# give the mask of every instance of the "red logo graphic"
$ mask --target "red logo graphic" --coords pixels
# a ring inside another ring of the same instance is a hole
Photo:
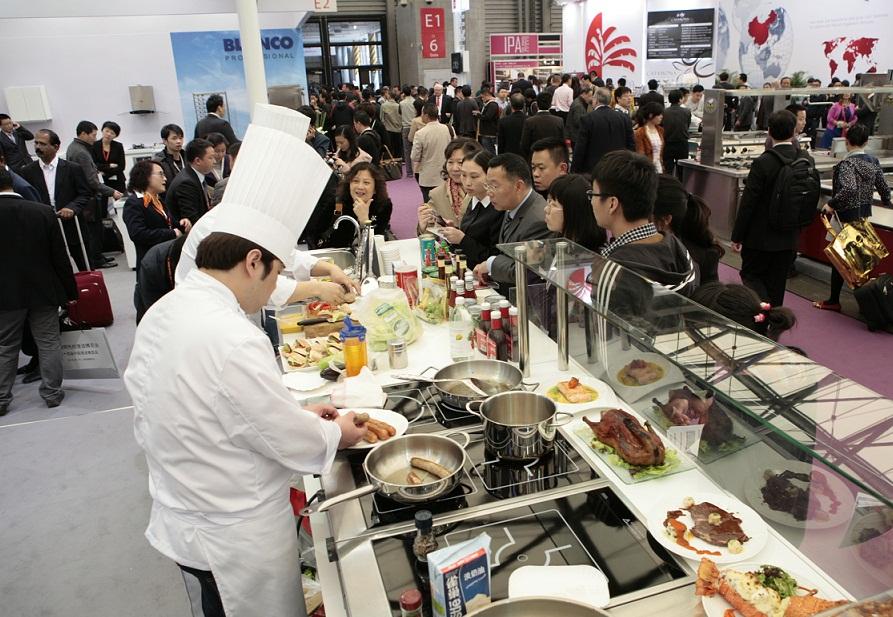
[[[778,17],[776,11],[771,10],[766,20],[761,22],[758,17],[754,17],[748,24],[748,33],[757,45],[763,45],[768,40],[770,32],[770,27],[777,21]]]
[[[877,71],[877,62],[873,56],[878,39],[865,37],[850,39],[846,37],[838,37],[827,41],[823,41],[823,51],[828,63],[831,76],[835,75],[841,62],[845,62],[847,74],[852,74],[858,63],[860,64],[860,72],[873,73]]]
[[[603,69],[610,66],[624,68],[632,72],[636,71],[635,64],[629,59],[638,57],[635,48],[622,46],[631,43],[631,39],[625,35],[613,36],[617,28],[612,26],[603,30],[603,14],[600,13],[593,18],[586,36],[586,51],[587,71],[595,70],[599,76],[603,76]]]

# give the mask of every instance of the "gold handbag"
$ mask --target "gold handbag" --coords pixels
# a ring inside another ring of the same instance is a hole
[[[866,283],[869,279],[871,271],[884,259],[888,256],[889,252],[868,220],[862,219],[844,224],[839,232],[834,229],[829,218],[825,216],[819,216],[833,240],[823,251],[833,266],[836,268],[850,288],[856,288]]]

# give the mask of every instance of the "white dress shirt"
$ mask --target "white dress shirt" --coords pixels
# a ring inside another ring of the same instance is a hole
[[[474,197],[472,197],[468,210],[470,212],[472,211],[479,205],[485,208],[490,207],[491,201],[489,195],[484,197],[484,199],[480,200]]]
[[[58,155],[48,164],[46,164],[42,161],[40,161],[40,165],[46,185],[50,201],[50,205],[54,208],[56,207],[55,196],[55,185],[56,173],[58,166]]]
[[[568,84],[563,84],[554,91],[552,100],[551,107],[562,112],[569,112],[569,111],[574,99],[573,90]]]

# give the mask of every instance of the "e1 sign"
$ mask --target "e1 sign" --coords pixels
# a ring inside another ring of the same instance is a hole
[[[420,13],[422,56],[424,58],[446,58],[445,18],[445,11],[441,8],[421,8]]]

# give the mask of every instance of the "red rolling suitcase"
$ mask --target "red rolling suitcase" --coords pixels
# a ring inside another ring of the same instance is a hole
[[[103,327],[111,325],[114,319],[109,294],[105,284],[103,275],[100,271],[87,270],[74,272],[78,293],[78,299],[69,303],[67,309],[69,321],[78,326]],[[85,262],[89,266],[89,261],[78,218],[74,217],[75,223]],[[63,239],[68,247],[61,219],[59,223],[62,228]]]

